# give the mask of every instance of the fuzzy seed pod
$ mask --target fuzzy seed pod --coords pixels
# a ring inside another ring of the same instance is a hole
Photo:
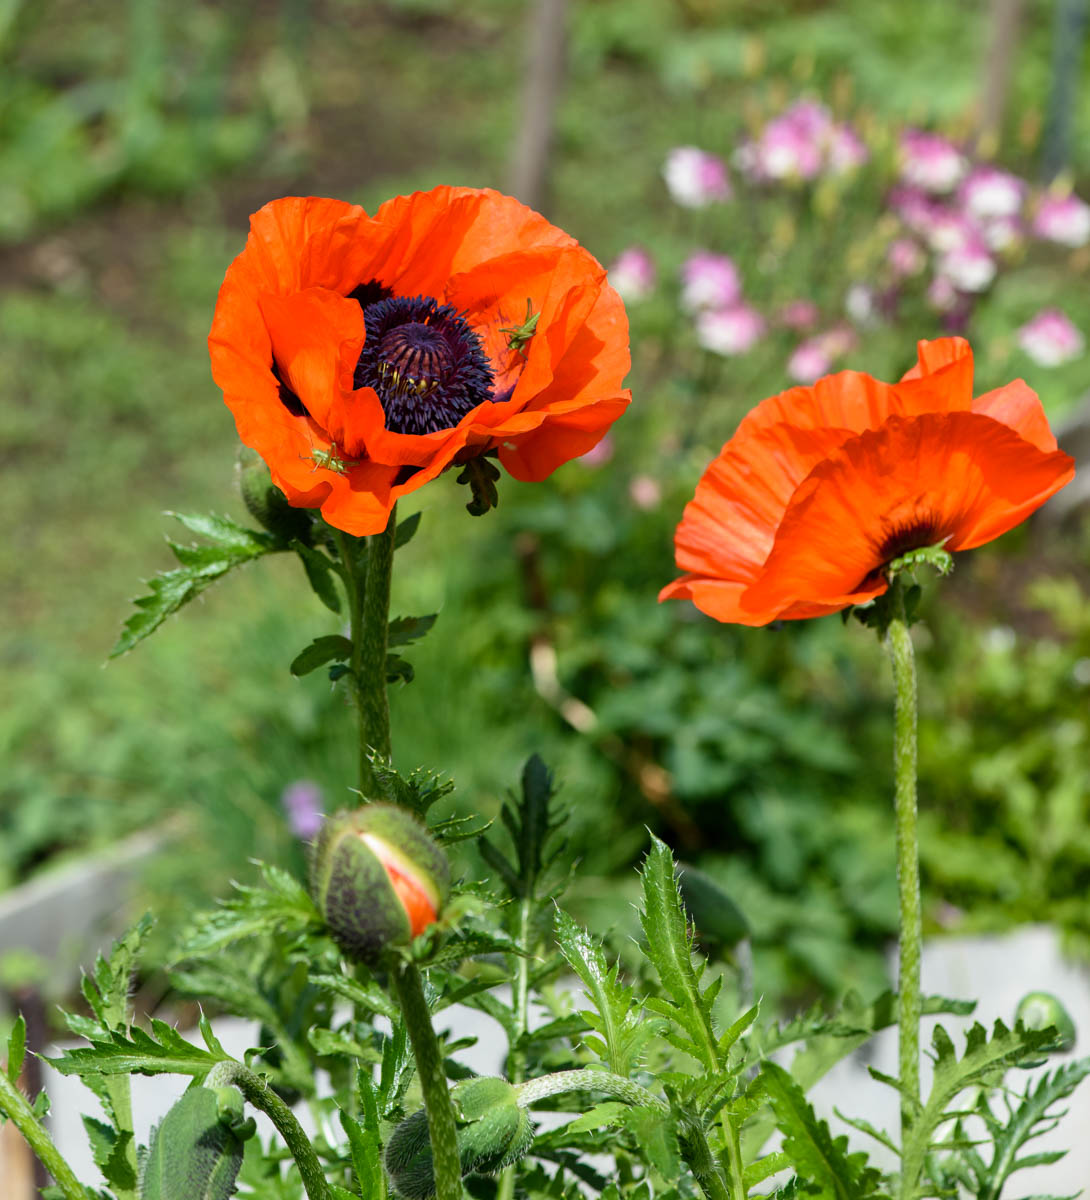
[[[243,1160],[243,1142],[255,1132],[256,1126],[253,1118],[245,1118],[243,1097],[237,1088],[195,1086],[186,1091],[152,1130],[149,1147],[141,1159],[139,1189],[140,1200],[227,1200],[235,1193],[235,1184]]]
[[[325,820],[314,847],[311,874],[312,893],[334,937],[346,954],[368,964],[376,964],[389,946],[404,945],[436,921],[449,892],[450,870],[446,857],[417,819],[404,809],[374,803],[357,810],[336,814]]]
[[[493,1174],[524,1156],[532,1143],[534,1132],[528,1112],[517,1105],[515,1088],[504,1079],[478,1076],[455,1084],[450,1094],[458,1126],[457,1137],[463,1174]],[[385,1153],[386,1168],[396,1192],[405,1200],[431,1200],[436,1191],[432,1156],[425,1110],[420,1109],[401,1122],[391,1134]]]

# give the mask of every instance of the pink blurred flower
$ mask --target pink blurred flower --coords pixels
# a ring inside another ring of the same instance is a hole
[[[293,833],[302,840],[309,840],[315,837],[319,831],[323,818],[323,793],[319,785],[313,781],[305,779],[299,779],[286,786],[281,795],[281,804]]]
[[[909,230],[924,236],[934,220],[938,209],[935,201],[918,187],[899,186],[892,189],[887,199],[888,206],[900,219]]]
[[[790,378],[801,384],[811,384],[821,377],[830,373],[832,366],[832,360],[825,347],[821,338],[813,338],[800,343],[789,358],[787,365],[787,372]]]
[[[718,201],[724,201],[730,198],[731,190],[725,165],[721,159],[694,146],[683,146],[672,149],[668,154],[663,170],[663,175],[671,197],[681,206],[691,208],[701,208]]]
[[[996,263],[986,244],[980,239],[970,239],[961,245],[953,247],[940,257],[936,269],[938,274],[948,279],[960,292],[977,293],[986,290],[996,276]]]
[[[918,275],[926,264],[926,254],[920,245],[911,238],[899,238],[891,242],[887,250],[887,261],[896,279],[902,279]]]
[[[965,173],[967,163],[963,156],[953,144],[939,135],[920,130],[908,129],[903,132],[900,140],[901,178],[906,183],[930,193],[939,194],[950,192],[958,183]]]
[[[608,270],[608,282],[620,295],[623,300],[629,303],[641,301],[653,291],[656,280],[656,269],[652,259],[646,250],[639,246],[631,246],[622,251]]]
[[[980,230],[976,222],[965,214],[936,205],[932,210],[930,222],[924,232],[925,241],[934,252],[948,252],[981,240]]]
[[[1020,346],[1038,365],[1046,367],[1059,366],[1082,355],[1085,345],[1083,335],[1061,310],[1053,308],[1043,310],[1017,331],[1017,338]]]
[[[725,356],[744,354],[761,338],[765,330],[765,322],[759,313],[744,304],[738,304],[729,308],[714,310],[705,310],[699,313],[696,319],[696,332],[699,345],[712,352]]]
[[[818,338],[826,353],[834,360],[848,353],[856,348],[859,340],[855,330],[849,323],[843,322],[820,334]]]
[[[813,328],[818,322],[820,315],[817,305],[811,301],[803,299],[796,299],[785,304],[778,312],[776,318],[778,323],[790,329],[802,332]]]
[[[956,288],[950,279],[942,275],[936,275],[932,280],[927,289],[927,299],[932,308],[940,312],[950,312],[958,305],[960,298]]]
[[[682,291],[681,298],[682,306],[691,311],[707,308],[728,308],[736,304],[741,298],[741,282],[737,268],[729,257],[699,250],[690,256],[681,267]]]
[[[852,127],[846,124],[838,124],[830,130],[826,143],[826,159],[829,170],[835,174],[841,174],[853,170],[867,161],[869,154],[866,146]]]
[[[1042,197],[1033,219],[1032,231],[1037,237],[1072,248],[1078,248],[1090,241],[1090,207],[1077,196],[1070,193],[1063,196],[1047,194]]]
[[[661,500],[661,487],[657,480],[649,475],[641,474],[632,479],[629,486],[629,495],[632,502],[636,507],[644,511],[649,511],[657,508]]]
[[[612,436],[607,433],[600,441],[587,452],[574,460],[586,469],[596,469],[608,463],[613,458],[614,448]]]
[[[979,165],[972,168],[959,187],[958,199],[970,215],[978,219],[1015,216],[1021,210],[1027,189],[1026,183],[1015,175],[987,165]]]

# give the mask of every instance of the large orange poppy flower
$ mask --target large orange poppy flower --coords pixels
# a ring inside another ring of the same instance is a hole
[[[717,620],[756,626],[778,619],[815,617],[870,600],[886,591],[885,565],[909,550],[939,544],[954,552],[987,543],[1022,521],[1074,476],[1074,461],[1059,450],[1036,394],[1021,379],[974,399],[972,353],[966,340],[949,338],[918,344],[919,362],[897,384],[888,384],[862,373],[846,371],[765,399],[746,418],[707,469],[675,533],[676,561],[686,574],[663,589],[659,599],[687,598]]]
[[[320,508],[329,523],[356,536],[382,531],[394,502],[454,464],[490,453],[518,480],[539,480],[594,446],[631,400],[622,384],[629,365],[627,323],[621,299],[607,283],[605,270],[574,239],[513,199],[489,190],[443,187],[386,202],[371,218],[361,207],[326,198],[284,198],[254,213],[246,247],[230,266],[219,295],[209,340],[213,375],[233,413],[241,439],[264,458],[276,483],[294,506]]]

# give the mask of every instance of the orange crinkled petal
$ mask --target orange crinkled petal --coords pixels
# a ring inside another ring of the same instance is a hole
[[[915,418],[891,417],[881,429],[867,432],[848,441],[814,469],[793,496],[759,576],[742,597],[741,606],[761,613],[803,601],[843,608],[875,595],[875,573],[907,545],[899,545],[907,538],[916,545],[944,543],[949,550],[968,549],[993,539],[1022,521],[1072,478],[1075,463],[1063,452],[1044,453],[999,422],[974,412],[929,413]]]

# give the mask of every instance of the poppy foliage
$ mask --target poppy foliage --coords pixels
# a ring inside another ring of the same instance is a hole
[[[452,466],[489,453],[519,480],[541,480],[561,464],[590,450],[631,401],[622,384],[629,365],[627,322],[620,296],[606,283],[606,271],[573,238],[515,200],[487,189],[442,187],[388,201],[371,217],[360,206],[316,197],[276,199],[252,216],[248,244],[225,273],[209,339],[213,375],[233,413],[240,438],[264,458],[275,482],[294,506],[320,508],[328,523],[356,536],[382,531],[394,502]]]
[[[676,563],[686,574],[663,589],[659,599],[687,598],[719,621],[755,626],[773,621],[818,616],[871,600],[887,590],[886,566],[909,550],[941,544],[949,551],[970,549],[994,539],[1026,518],[1074,476],[1074,460],[1058,450],[1037,395],[1020,379],[974,399],[972,351],[963,338],[918,343],[919,363],[893,385],[849,370],[766,399],[749,414],[704,473],[675,533]]]

